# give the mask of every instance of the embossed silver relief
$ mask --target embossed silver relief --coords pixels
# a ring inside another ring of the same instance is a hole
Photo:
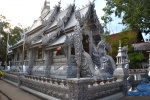
[[[116,68],[115,63],[111,56],[107,55],[106,48],[105,50],[106,46],[106,42],[103,38],[98,44],[97,46],[97,50],[98,54],[97,52],[98,56],[99,54],[100,66],[98,67],[101,73],[106,75],[106,77],[111,77],[113,73],[113,72],[115,69]],[[106,74],[107,72],[107,76]]]
[[[75,55],[75,57],[77,65],[77,76],[79,79],[80,75],[80,71],[81,63],[82,57],[81,59],[82,55],[83,48],[82,39],[82,30],[81,30],[79,25],[77,24],[74,29],[74,31],[75,31],[73,35],[74,39]]]
[[[61,19],[57,19],[57,30],[48,36],[49,35],[44,36],[43,40],[42,38],[42,43],[43,45],[47,45],[47,44],[52,42],[54,40],[60,35],[60,31],[62,31],[63,30],[64,32],[64,27],[68,20],[74,7],[75,6],[70,5],[68,8],[68,12],[67,12],[66,16],[65,16]]]
[[[78,22],[79,23],[75,26],[74,30],[75,32],[73,36],[74,38],[75,55],[76,60],[78,69],[79,71],[82,75],[83,77],[88,76],[105,77],[111,77],[111,75],[112,75],[115,68],[115,64],[113,59],[109,56],[106,53],[106,52],[105,48],[107,43],[106,44],[105,40],[101,40],[98,44],[97,47],[92,43],[90,44],[93,44],[92,50],[93,55],[89,56],[88,55],[90,54],[83,55],[83,52],[85,52],[83,48],[82,40],[83,28],[84,27],[82,27],[85,20],[86,16],[81,18],[81,15],[78,9],[75,13],[75,16]],[[91,58],[92,56],[92,59],[88,59],[85,57],[89,57]],[[88,33],[87,33],[83,33],[85,34],[92,35]],[[90,64],[86,62],[91,62],[91,64]],[[98,71],[97,69],[98,67]],[[91,74],[92,72],[92,76]],[[81,72],[80,71],[81,69]]]
[[[52,14],[51,15],[48,20],[45,21],[46,25],[45,23],[44,26],[45,24],[48,29],[49,27],[55,19],[56,16],[60,9],[60,2],[59,4],[54,6],[54,10]]]

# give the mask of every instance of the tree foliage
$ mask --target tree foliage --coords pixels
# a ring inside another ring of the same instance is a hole
[[[18,41],[21,39],[20,32],[23,32],[23,28],[22,30],[21,26],[19,26],[11,27],[11,25],[8,20],[7,20],[5,16],[0,15],[0,19],[1,27],[0,32],[2,36],[0,40],[0,60],[5,61],[6,59],[7,44],[8,35],[9,35],[9,39],[8,43],[9,45],[13,45]]]
[[[140,64],[142,60],[144,59],[144,55],[138,51],[134,51],[134,49],[133,46],[129,48],[128,53],[129,54],[129,58],[131,62],[130,62],[130,65],[133,65],[134,66],[134,65],[137,65]],[[134,52],[133,51],[134,51]]]
[[[103,8],[103,11],[105,12],[104,17],[103,15],[101,19],[104,20],[105,25],[106,24],[112,21],[113,20],[111,16],[113,14],[115,14],[116,17],[122,18],[122,24],[123,24],[130,28],[131,29],[137,29],[142,31],[146,33],[149,33],[150,31],[150,0],[106,0],[106,6],[107,7]]]
[[[108,41],[110,45],[111,43],[112,49],[112,53],[110,54],[114,57],[112,58],[116,58],[116,56],[118,52],[119,40],[121,40],[121,46],[124,47],[122,46],[127,46],[128,44],[128,53],[131,66],[132,65],[136,65],[140,63],[142,59],[143,60],[144,59],[144,55],[142,54],[138,51],[134,51],[134,48],[132,44],[137,43],[135,42],[140,41],[139,39],[138,41],[138,36],[135,32],[137,31],[124,31],[122,32],[117,34],[113,34],[112,36],[109,35],[105,36],[107,43]]]

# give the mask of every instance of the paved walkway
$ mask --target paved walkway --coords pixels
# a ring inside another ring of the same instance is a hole
[[[12,100],[10,98],[6,96],[0,91],[0,100]]]
[[[42,100],[38,98],[37,97],[22,90],[10,84],[9,84],[6,82],[2,80],[0,80],[0,91],[3,93],[0,93],[0,97],[1,96],[0,100]],[[7,96],[9,97],[6,97]]]

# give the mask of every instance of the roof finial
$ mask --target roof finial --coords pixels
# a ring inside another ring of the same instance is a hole
[[[47,0],[45,0],[44,5],[45,7],[46,5]]]
[[[95,1],[97,0],[93,0],[93,4]]]
[[[73,2],[74,6],[75,4],[75,0]]]
[[[57,3],[60,5],[61,4],[61,0]]]
[[[121,47],[121,40],[119,40],[119,47]]]

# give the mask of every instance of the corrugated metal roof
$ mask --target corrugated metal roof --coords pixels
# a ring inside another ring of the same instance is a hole
[[[150,42],[141,42],[143,43],[132,44],[135,50],[147,50],[145,51],[150,50]]]

